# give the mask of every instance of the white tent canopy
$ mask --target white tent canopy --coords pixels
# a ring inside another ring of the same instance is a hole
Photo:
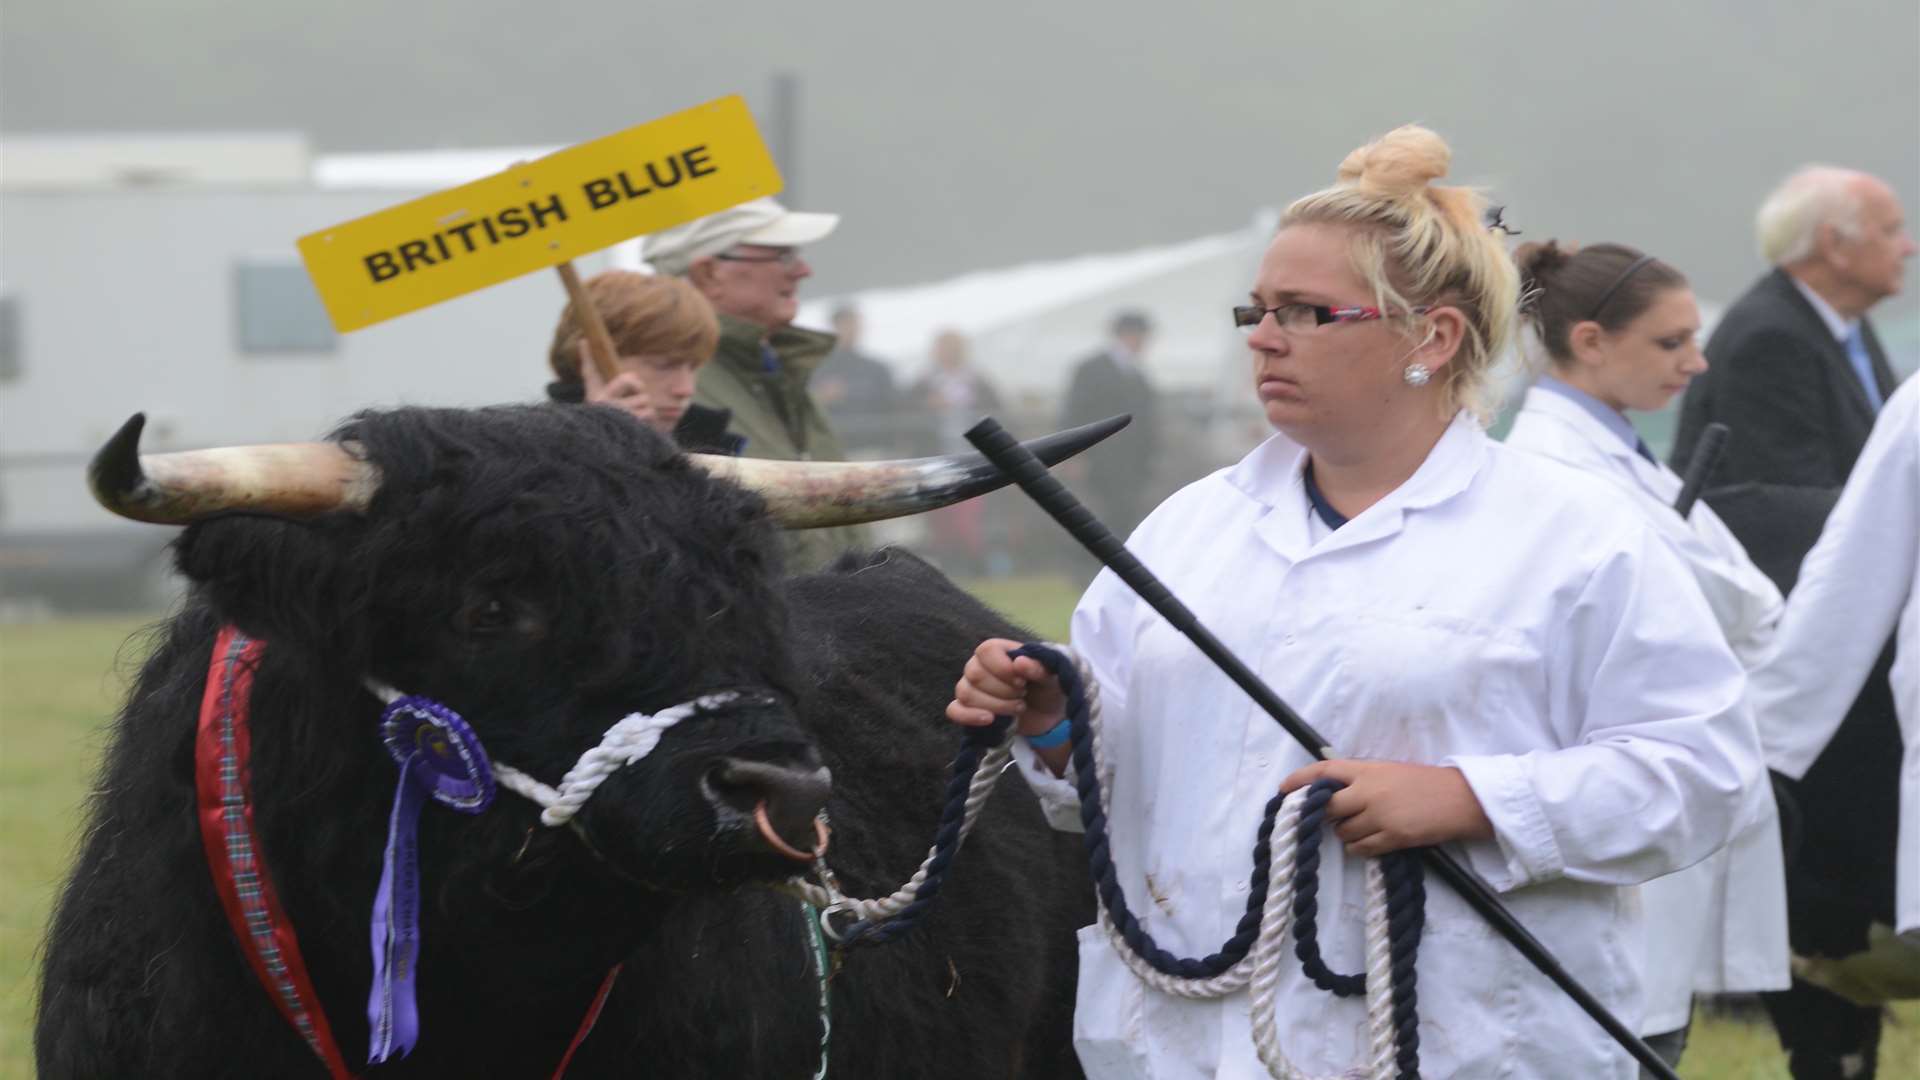
[[[864,291],[805,303],[799,322],[826,326],[831,311],[844,303],[858,309],[863,319],[862,349],[893,365],[903,379],[915,378],[927,369],[931,340],[942,330],[955,330],[970,339],[972,363],[1004,392],[1031,400],[1052,398],[1064,390],[1074,364],[1102,346],[1112,315],[1124,309],[1142,310],[1155,324],[1146,363],[1162,390],[1212,392],[1230,367],[1236,372],[1245,347],[1229,316],[1229,308],[1244,296],[1272,227],[1268,218],[1240,231],[1162,246],[977,272],[925,285]]]
[[[313,161],[313,185],[319,189],[429,191],[460,185],[503,172],[519,162],[538,160],[563,148],[556,146],[533,146],[415,151],[322,154]]]

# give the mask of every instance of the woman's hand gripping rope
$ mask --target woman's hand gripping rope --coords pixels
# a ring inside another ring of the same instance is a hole
[[[1348,759],[1337,759],[1313,763],[1292,773],[1280,785],[1284,795],[1326,778],[1345,785],[1327,804],[1328,817],[1337,823],[1333,831],[1355,856],[1374,858],[1397,851],[1455,841],[1492,839],[1493,827],[1462,771],[1453,767]]]
[[[1058,678],[1032,657],[1010,655],[1023,644],[1009,639],[989,639],[981,643],[966,664],[945,714],[953,723],[967,727],[990,726],[998,716],[1013,716],[1015,733],[1029,738],[1050,732],[1065,719],[1067,702]],[[1063,775],[1071,754],[1070,744],[1033,749],[1056,775]]]

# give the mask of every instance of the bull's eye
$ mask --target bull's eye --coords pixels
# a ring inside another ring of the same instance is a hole
[[[490,635],[504,632],[511,628],[514,620],[510,606],[497,596],[479,596],[468,602],[461,610],[456,619],[457,626],[462,632],[478,635]]]

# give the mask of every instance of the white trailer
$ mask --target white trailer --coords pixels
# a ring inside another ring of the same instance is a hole
[[[349,335],[334,334],[294,248],[303,234],[502,168],[540,149],[435,155],[369,155],[312,161],[282,135],[183,139],[21,139],[0,143],[0,598],[26,605],[146,606],[165,593],[162,549],[172,532],[120,521],[96,507],[85,488],[84,468],[93,451],[134,411],[148,414],[147,449],[172,450],[228,443],[315,439],[358,408],[404,404],[468,406],[541,399],[547,347],[564,295],[555,275],[532,275]],[[581,261],[586,273],[605,265],[608,255]]]

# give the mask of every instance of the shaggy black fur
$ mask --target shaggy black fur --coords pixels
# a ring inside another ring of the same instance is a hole
[[[701,779],[720,756],[832,767],[833,864],[850,893],[875,896],[910,874],[933,833],[945,766],[959,741],[940,713],[968,653],[983,636],[1021,634],[912,557],[896,552],[849,560],[826,574],[783,581],[759,499],[696,471],[663,439],[614,410],[538,408],[361,414],[337,433],[383,471],[371,512],[304,523],[239,515],[196,525],[180,538],[176,560],[196,587],[187,609],[167,624],[116,724],[79,855],[47,935],[35,1045],[41,1077],[322,1077],[324,1069],[275,1010],[247,967],[214,894],[195,823],[192,744],[214,633],[227,621],[269,641],[253,698],[253,788],[262,846],[343,1054],[356,1066],[367,1050],[368,920],[397,771],[376,736],[380,706],[360,685],[366,674],[460,710],[494,757],[553,783],[614,719],[728,686],[771,689],[775,700],[678,725],[649,758],[608,780],[580,816],[594,851],[569,831],[536,828],[536,807],[507,793],[477,818],[429,806],[422,816],[421,1042],[409,1058],[363,1071],[366,1076],[548,1077],[608,968],[627,966],[570,1077],[806,1077],[815,1069],[817,1000],[800,905],[761,886],[791,870],[701,795]],[[938,910],[906,940],[850,955],[832,983],[836,1077],[1078,1076],[1069,1045],[1075,928],[1092,917],[1075,838],[1048,830],[1026,785],[1008,777],[960,857]]]

